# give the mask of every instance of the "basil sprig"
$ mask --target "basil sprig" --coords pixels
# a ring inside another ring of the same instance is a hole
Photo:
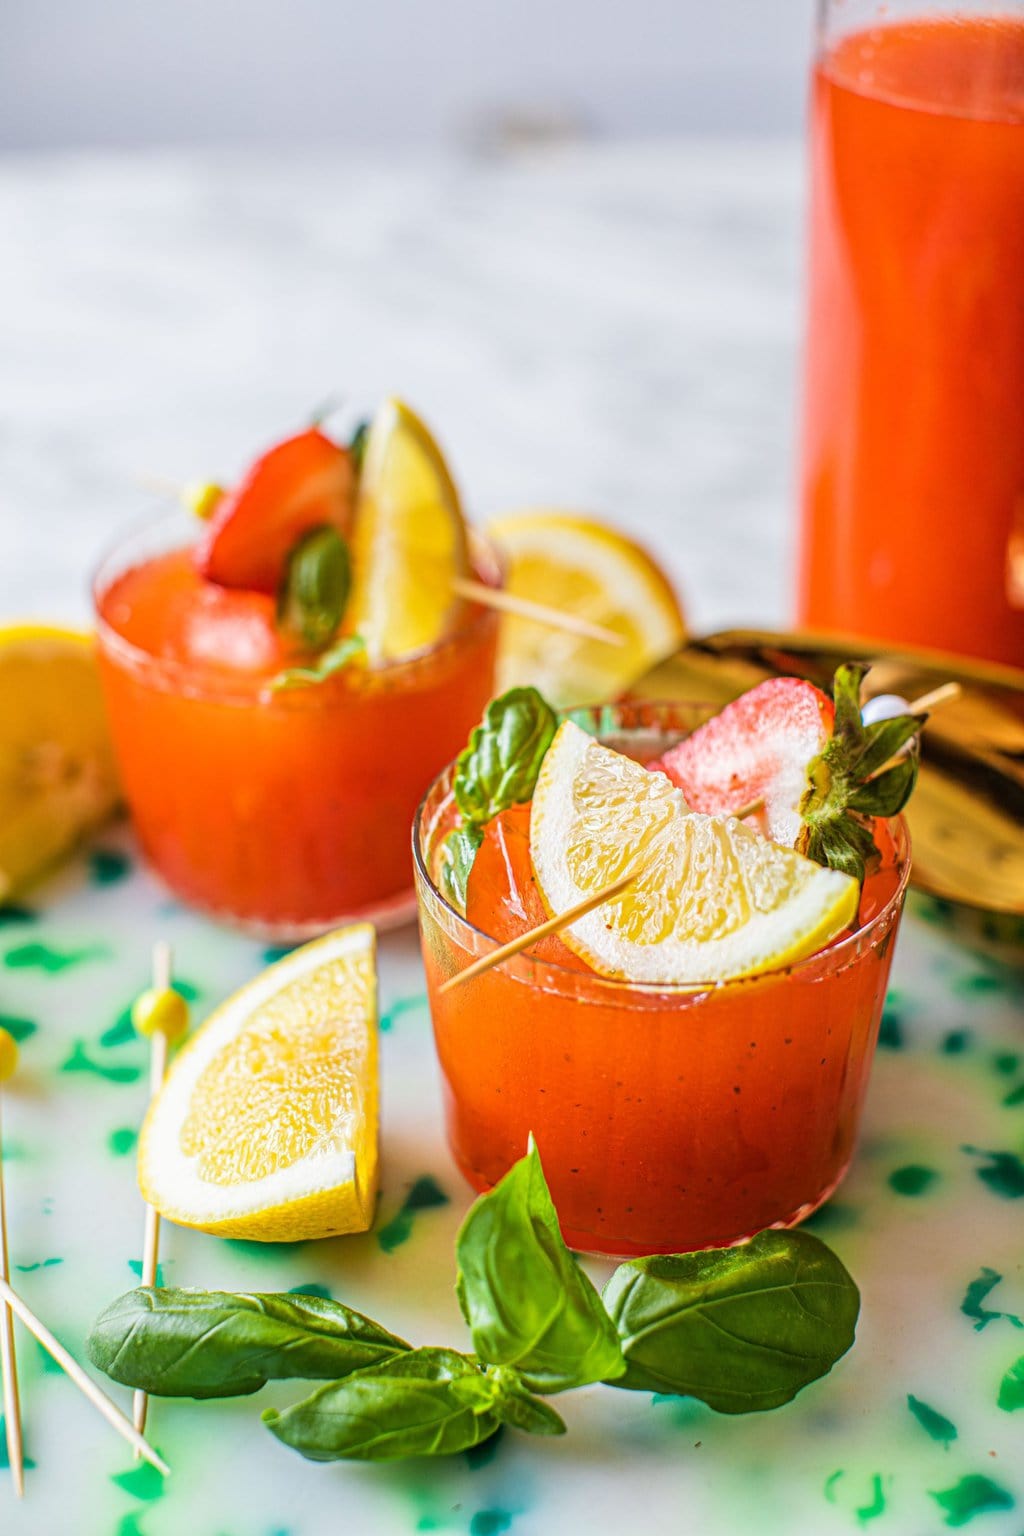
[[[766,1230],[745,1244],[728,1249],[636,1259],[618,1267],[602,1296],[616,1327],[626,1363],[625,1373],[610,1383],[615,1386],[697,1397],[717,1411],[730,1414],[763,1411],[787,1403],[806,1385],[828,1372],[853,1343],[859,1308],[859,1291],[841,1262],[826,1246],[807,1232]]]
[[[277,602],[277,625],[283,634],[305,650],[319,651],[330,643],[339,628],[351,587],[351,566],[347,543],[333,526],[325,525],[312,529],[300,538],[289,554]]]
[[[441,847],[441,877],[443,893],[455,905],[465,911],[468,878],[487,823],[503,810],[531,800],[543,760],[559,725],[554,710],[534,687],[521,687],[507,691],[488,705],[481,724],[473,729],[468,743],[455,762],[453,794],[463,825],[448,834]]]
[[[364,639],[358,635],[344,636],[335,644],[320,654],[310,666],[299,666],[287,669],[276,675],[269,684],[271,693],[319,684],[365,654],[366,648]]]
[[[141,1288],[123,1297],[100,1316],[87,1342],[90,1358],[117,1381],[163,1396],[216,1397],[251,1393],[270,1380],[304,1377],[325,1382],[291,1408],[266,1410],[263,1420],[276,1437],[311,1460],[391,1460],[412,1456],[447,1455],[481,1444],[504,1423],[531,1434],[561,1435],[566,1424],[537,1393],[554,1393],[600,1380],[628,1389],[692,1395],[724,1413],[758,1412],[787,1402],[809,1382],[825,1374],[851,1345],[859,1307],[857,1288],[839,1260],[810,1233],[770,1231],[737,1248],[634,1260],[618,1267],[600,1298],[561,1238],[537,1149],[532,1143],[527,1155],[488,1193],[474,1203],[457,1237],[458,1297],[472,1334],[475,1355],[446,1348],[413,1348],[369,1319],[327,1298]]]
[[[138,1288],[115,1301],[96,1319],[86,1344],[91,1361],[113,1379],[155,1395],[206,1398],[248,1395],[276,1379],[336,1379],[388,1359],[412,1347],[364,1316],[330,1299],[307,1295],[243,1293],[166,1288]]]
[[[597,1292],[564,1245],[535,1143],[493,1190],[472,1206],[455,1241],[458,1270],[456,1293],[479,1357],[494,1363],[514,1367],[527,1387],[542,1393],[555,1393],[619,1375],[626,1367],[614,1326]]]

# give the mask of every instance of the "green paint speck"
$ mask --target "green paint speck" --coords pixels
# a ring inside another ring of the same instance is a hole
[[[945,1524],[954,1527],[962,1526],[979,1514],[987,1511],[1011,1509],[1014,1505],[1014,1496],[986,1476],[973,1474],[964,1477],[953,1487],[940,1491],[932,1491],[931,1495],[945,1512]]]
[[[941,1413],[913,1395],[908,1393],[907,1403],[911,1413],[931,1439],[947,1446],[958,1438],[958,1432],[954,1424]]]
[[[464,1453],[465,1462],[470,1471],[476,1471],[485,1467],[493,1461],[505,1437],[505,1426],[501,1425],[490,1437],[474,1446],[468,1448]]]
[[[129,1154],[135,1147],[138,1137],[137,1131],[130,1127],[121,1127],[112,1131],[108,1138],[108,1148],[114,1156],[123,1156]]]
[[[11,925],[31,923],[36,920],[37,914],[30,908],[14,903],[0,905],[0,928]]]
[[[0,1414],[0,1470],[9,1470],[10,1464],[6,1441],[6,1432],[4,1415]],[[25,1469],[33,1469],[37,1464],[26,1455],[22,1458]]]
[[[1018,1054],[1013,1052],[999,1052],[993,1056],[992,1063],[993,1069],[1002,1076],[1013,1076],[1017,1071],[1020,1065],[1020,1058]]]
[[[56,974],[75,967],[91,959],[108,957],[110,951],[99,945],[77,950],[60,950],[39,941],[18,946],[4,954],[4,964],[11,969],[38,968],[49,974]]]
[[[99,1043],[104,1047],[113,1047],[134,1041],[139,1038],[134,1028],[131,1015],[132,1005],[128,1004],[118,1015],[113,1024],[101,1035]],[[178,978],[173,981],[173,988],[190,1004],[200,996],[200,989],[189,981]]]
[[[964,975],[958,978],[953,985],[953,991],[961,996],[976,997],[1001,992],[1006,987],[1003,978],[994,974],[978,972]]]
[[[116,1530],[116,1536],[145,1536],[139,1523],[138,1513],[131,1513],[124,1516],[119,1523]]]
[[[87,1053],[83,1041],[76,1041],[71,1054],[62,1064],[60,1070],[65,1073],[74,1072],[91,1073],[114,1083],[125,1084],[135,1082],[142,1074],[141,1067],[126,1064],[110,1065],[93,1060]]]
[[[39,1270],[56,1266],[64,1262],[62,1258],[58,1257],[50,1257],[43,1260],[36,1261],[29,1264],[17,1264],[13,1267],[22,1273],[31,1273]]]
[[[161,1497],[165,1491],[163,1475],[154,1467],[147,1463],[141,1463],[128,1471],[111,1477],[113,1483],[135,1498],[150,1501]]]
[[[909,1197],[916,1197],[923,1194],[939,1176],[936,1171],[924,1165],[910,1164],[894,1170],[889,1176],[888,1183],[895,1193]]]
[[[824,1204],[806,1219],[802,1226],[812,1229],[818,1233],[825,1231],[832,1232],[847,1230],[857,1225],[858,1213],[854,1207],[844,1203],[831,1200]]]
[[[263,1242],[249,1239],[227,1238],[221,1240],[238,1253],[251,1258],[265,1261],[292,1256],[298,1253],[304,1245],[304,1241],[284,1242]]]
[[[838,1469],[829,1476],[825,1482],[823,1492],[827,1501],[833,1504],[836,1502],[835,1493],[835,1488],[840,1479],[845,1475],[843,1469]]]
[[[941,1048],[945,1054],[954,1055],[961,1054],[967,1050],[971,1041],[971,1032],[965,1028],[948,1032],[942,1041]]]
[[[1011,1313],[986,1308],[983,1304],[991,1292],[1001,1281],[1003,1277],[999,1272],[985,1265],[977,1277],[968,1284],[961,1307],[961,1313],[975,1321],[975,1331],[981,1331],[991,1322],[997,1320],[1006,1320],[1016,1327],[1024,1330],[1024,1320]]]
[[[318,1282],[310,1282],[289,1288],[288,1294],[316,1297],[322,1299],[332,1299],[332,1294],[329,1288]]]
[[[1024,1355],[1009,1369],[1003,1377],[1000,1385],[997,1403],[1000,1408],[1009,1413],[1024,1408]]]
[[[89,860],[90,877],[94,884],[105,886],[119,882],[127,876],[131,869],[131,861],[125,854],[117,850],[98,848],[91,853]]]
[[[417,1211],[443,1206],[449,1204],[449,1198],[431,1175],[424,1175],[417,1179],[410,1189],[400,1209],[378,1232],[378,1244],[383,1251],[389,1253],[408,1240],[412,1230],[414,1215]]]
[[[513,1516],[508,1512],[498,1508],[476,1510],[470,1521],[470,1536],[500,1536],[511,1528]]]
[[[884,1009],[880,1026],[878,1040],[878,1047],[900,1051],[905,1045],[903,1018],[901,1012],[897,1006],[890,1001]]]
[[[872,1478],[871,1491],[871,1499],[867,1504],[858,1508],[856,1512],[859,1521],[863,1524],[867,1523],[883,1514],[886,1507],[886,1501],[881,1474],[875,1473]]]
[[[1008,1092],[1003,1098],[1001,1102],[1004,1107],[1016,1107],[1024,1102],[1024,1081]]]
[[[267,965],[273,964],[287,956],[295,946],[289,945],[279,945],[264,948],[262,955],[263,963]]]
[[[35,1021],[27,1018],[0,1013],[0,1026],[8,1032],[17,1043],[22,1043],[37,1031],[38,1026]]]
[[[381,1032],[388,1032],[393,1029],[399,1018],[410,1012],[415,1012],[426,1008],[429,1002],[426,993],[397,1000],[379,1019],[379,1028]]]
[[[987,1151],[966,1145],[961,1148],[966,1154],[988,1159],[987,1166],[976,1169],[977,1175],[993,1193],[1004,1199],[1015,1199],[1024,1197],[1024,1161],[1014,1153],[1002,1151]]]

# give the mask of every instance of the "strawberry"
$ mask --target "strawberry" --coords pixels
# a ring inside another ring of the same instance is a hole
[[[802,824],[798,805],[808,786],[807,765],[823,751],[831,734],[834,713],[831,699],[810,683],[796,677],[770,679],[741,696],[666,754],[657,766],[680,788],[690,809],[714,815],[727,815],[759,799],[765,803],[757,823],[772,841],[794,847]]]
[[[728,814],[756,800],[764,801],[757,820],[770,839],[794,848],[816,861],[864,880],[867,865],[878,861],[873,821],[899,813],[916,783],[918,759],[916,749],[889,763],[919,733],[925,718],[904,714],[863,724],[859,694],[868,667],[849,663],[838,668],[833,681],[833,700],[804,679],[772,678],[741,696],[650,767],[662,770],[681,789],[690,809],[718,815]]]
[[[330,525],[345,538],[351,525],[354,496],[354,473],[350,453],[314,427],[279,443],[254,462],[238,485],[222,497],[193,554],[201,576],[225,586],[276,594],[280,587],[289,555],[300,539],[317,526]]]

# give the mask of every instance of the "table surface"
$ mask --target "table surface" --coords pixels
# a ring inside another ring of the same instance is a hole
[[[0,164],[0,262],[8,298],[0,370],[3,488],[0,612],[85,616],[84,573],[105,540],[145,508],[142,478],[222,475],[340,386],[358,408],[393,390],[423,406],[438,426],[477,513],[543,500],[612,512],[656,546],[683,586],[697,626],[784,618],[801,182],[799,147],[696,144],[588,148],[505,162],[148,157],[10,160]],[[785,1534],[931,1536],[961,1524],[983,1536],[1019,1536],[1024,1526],[1023,1411],[998,1406],[1001,1378],[1024,1354],[1024,1060],[1018,976],[961,946],[944,907],[916,898],[903,928],[860,1150],[846,1183],[813,1224],[849,1265],[864,1294],[857,1345],[830,1377],[775,1414],[729,1420],[692,1403],[593,1388],[562,1400],[569,1436],[550,1442],[507,1433],[481,1456],[392,1467],[310,1466],[268,1438],[258,1411],[300,1394],[274,1388],[234,1404],[155,1403],[150,1431],[175,1470],[165,1490],[21,1337],[30,1498],[20,1509],[0,1475],[0,1531],[36,1536],[73,1528],[77,1536],[312,1536],[328,1530],[550,1536],[562,1530]],[[264,949],[186,913],[139,867],[128,828],[114,828],[0,927],[0,1011],[22,1037],[22,1069],[6,1103],[6,1171],[15,1280],[75,1353],[100,1307],[134,1282],[144,1219],[134,1183],[133,1147],[145,1100],[144,1049],[126,1027],[124,1008],[146,981],[153,939],[169,937],[198,1018],[264,963]],[[414,931],[382,938],[383,1187],[376,1229],[367,1236],[272,1249],[164,1228],[164,1271],[169,1283],[268,1289],[323,1287],[418,1342],[466,1342],[453,1291],[453,1234],[470,1199],[444,1147],[436,1073]],[[406,1197],[420,1178],[435,1181],[435,1203],[410,1212]]]

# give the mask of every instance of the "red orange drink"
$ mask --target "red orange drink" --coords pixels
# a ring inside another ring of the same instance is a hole
[[[849,7],[824,6],[825,35],[813,80],[809,319],[805,389],[799,618],[812,627],[935,647],[1024,666],[1024,6],[995,6],[992,12],[893,19],[840,36]],[[876,9],[862,4],[852,21]]]
[[[908,871],[908,844],[901,820],[880,840],[884,861],[865,883],[856,924],[819,953],[777,972],[705,985],[647,985],[600,976],[553,937],[538,951],[521,954],[444,993],[441,984],[520,928],[533,927],[539,906],[529,864],[529,811],[506,812],[500,859],[484,844],[472,871],[468,917],[443,896],[436,877],[439,845],[455,821],[450,768],[434,783],[418,813],[414,841],[423,948],[451,1149],[462,1172],[478,1191],[492,1186],[521,1154],[531,1131],[537,1139],[566,1240],[577,1249],[613,1255],[672,1252],[731,1243],[765,1227],[798,1222],[833,1192],[851,1159],[876,1040]],[[632,705],[594,717],[620,752],[650,762],[709,713],[680,706]]]

